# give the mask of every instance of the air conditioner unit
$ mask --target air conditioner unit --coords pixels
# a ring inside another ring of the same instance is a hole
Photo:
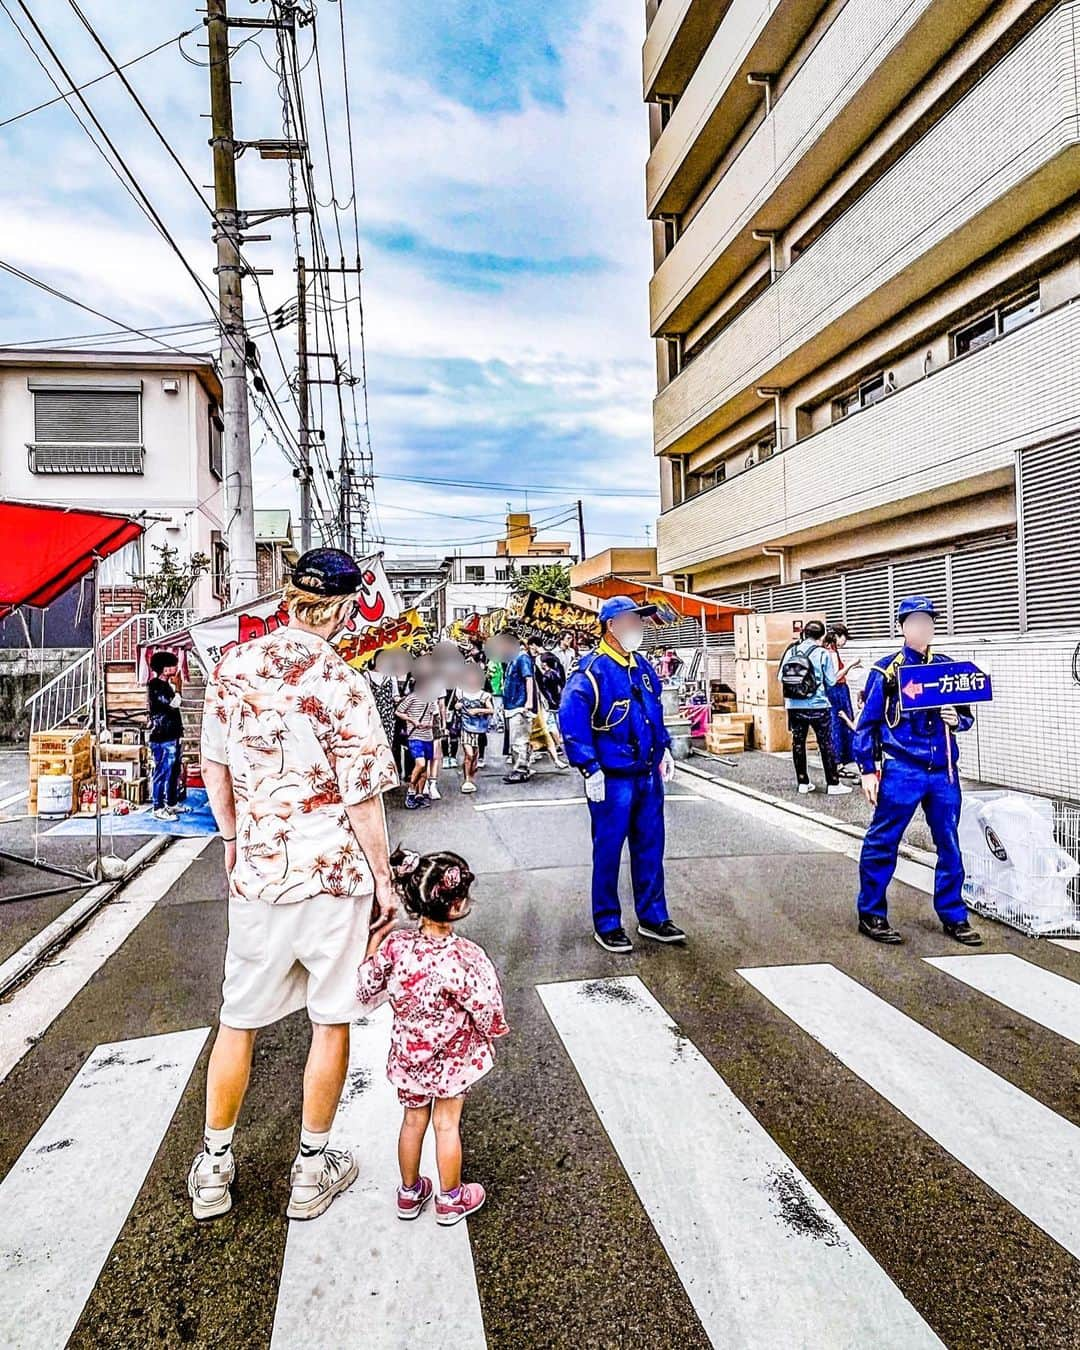
[[[162,391],[167,394],[178,394],[180,390],[180,383],[179,379],[173,378],[166,378],[161,381]]]

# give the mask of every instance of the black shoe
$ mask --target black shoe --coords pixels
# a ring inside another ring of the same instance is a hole
[[[874,915],[859,918],[859,932],[877,942],[890,945],[900,944],[904,940],[900,933],[893,929],[885,917]]]
[[[687,934],[668,919],[659,924],[652,925],[639,922],[636,929],[641,935],[663,943],[685,943],[687,939]]]
[[[603,933],[594,930],[594,937],[597,943],[607,951],[619,954],[626,954],[633,951],[633,945],[622,927]]]
[[[981,946],[983,942],[981,935],[971,927],[967,920],[956,923],[943,922],[943,929],[945,934],[964,946]]]
[[[518,784],[528,781],[532,776],[529,771],[515,769],[504,776],[503,782],[509,784]]]

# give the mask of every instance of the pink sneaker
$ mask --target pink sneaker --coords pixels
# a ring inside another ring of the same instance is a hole
[[[466,1183],[459,1188],[456,1196],[440,1192],[436,1197],[436,1214],[438,1223],[445,1226],[452,1225],[467,1217],[482,1206],[486,1197],[484,1188],[479,1183]]]
[[[406,1220],[414,1220],[421,1214],[426,1205],[431,1199],[434,1192],[433,1182],[428,1177],[419,1177],[419,1189],[413,1191],[403,1187],[398,1187],[397,1198],[397,1211],[399,1219]]]

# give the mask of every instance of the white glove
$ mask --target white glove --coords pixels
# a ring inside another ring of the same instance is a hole
[[[941,719],[946,726],[954,729],[958,727],[959,721],[959,715],[955,707],[947,706],[940,709],[940,713]]]
[[[585,779],[585,795],[588,800],[594,802],[601,802],[605,800],[606,792],[606,783],[605,776],[602,770],[597,770]]]
[[[670,782],[674,778],[676,767],[675,762],[671,753],[670,749],[665,749],[659,768],[660,775],[662,782],[666,783]]]

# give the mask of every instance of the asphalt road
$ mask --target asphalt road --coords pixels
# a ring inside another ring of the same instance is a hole
[[[591,940],[588,916],[588,828],[583,804],[550,804],[580,790],[572,777],[543,771],[529,784],[509,788],[489,769],[477,797],[460,797],[448,769],[445,800],[421,814],[391,809],[391,837],[413,848],[455,847],[480,876],[466,933],[487,948],[502,976],[512,1034],[500,1044],[496,1071],[471,1094],[465,1117],[466,1173],[489,1187],[488,1205],[470,1221],[445,1284],[428,1277],[425,1254],[461,1230],[406,1229],[400,1282],[432,1305],[428,1345],[460,1346],[445,1319],[476,1292],[490,1348],[755,1346],[764,1349],[934,1345],[971,1349],[1080,1346],[1080,1112],[1074,993],[1080,954],[982,922],[988,952],[1020,957],[1020,973],[1049,971],[1063,981],[1023,1016],[921,958],[962,954],[938,929],[926,894],[897,884],[891,915],[908,939],[901,949],[874,947],[853,931],[854,862],[823,836],[683,775],[668,806],[668,888],[673,915],[692,935],[687,950],[637,943],[633,957],[609,956]],[[153,1104],[140,1087],[124,1098],[124,1048],[110,1053],[123,1106],[87,1165],[132,1188],[133,1204],[96,1258],[102,1269],[83,1296],[70,1293],[95,1252],[56,1258],[48,1279],[74,1299],[72,1347],[269,1346],[286,1254],[288,1171],[295,1148],[307,1027],[301,1014],[263,1032],[236,1145],[240,1174],[233,1213],[207,1226],[192,1222],[183,1180],[200,1135],[207,1038],[165,1113],[161,1144],[136,1137]],[[32,982],[0,1011],[35,1039],[0,1085],[0,1311],[30,1265],[32,1222],[4,1213],[6,1191],[37,1187],[46,1211],[58,1208],[50,1168],[97,1136],[80,1128],[80,1089],[97,1046],[214,1026],[225,932],[220,842],[213,839],[40,1034]],[[904,1017],[882,1036],[828,993],[810,992],[810,1010],[790,1017],[739,970],[830,965]],[[345,1300],[331,1270],[322,1281],[302,1346],[393,1346],[394,1308],[376,1290]],[[616,1038],[600,1058],[558,1031],[537,987],[585,980],[577,1013],[595,1045]],[[327,1260],[346,1260],[359,1280],[381,1260],[375,1237],[341,1253],[331,1223],[346,1198],[303,1234],[326,1224]],[[393,1198],[392,1156],[354,1137],[364,1180]],[[769,1326],[770,1306],[794,1297],[806,1308],[804,1328],[782,1339]],[[63,1345],[0,1312],[0,1347]],[[739,1158],[767,1147],[786,1155],[759,1187]],[[61,1106],[75,1122],[64,1139],[43,1144],[42,1123]],[[648,1049],[659,1025],[670,1033],[670,1053]],[[819,1013],[835,1027],[810,1034],[802,1026]],[[1009,1123],[1023,1119],[1037,1126],[1019,1142]],[[677,1025],[659,1021],[649,994]],[[79,1211],[76,1189],[61,1204]]]

